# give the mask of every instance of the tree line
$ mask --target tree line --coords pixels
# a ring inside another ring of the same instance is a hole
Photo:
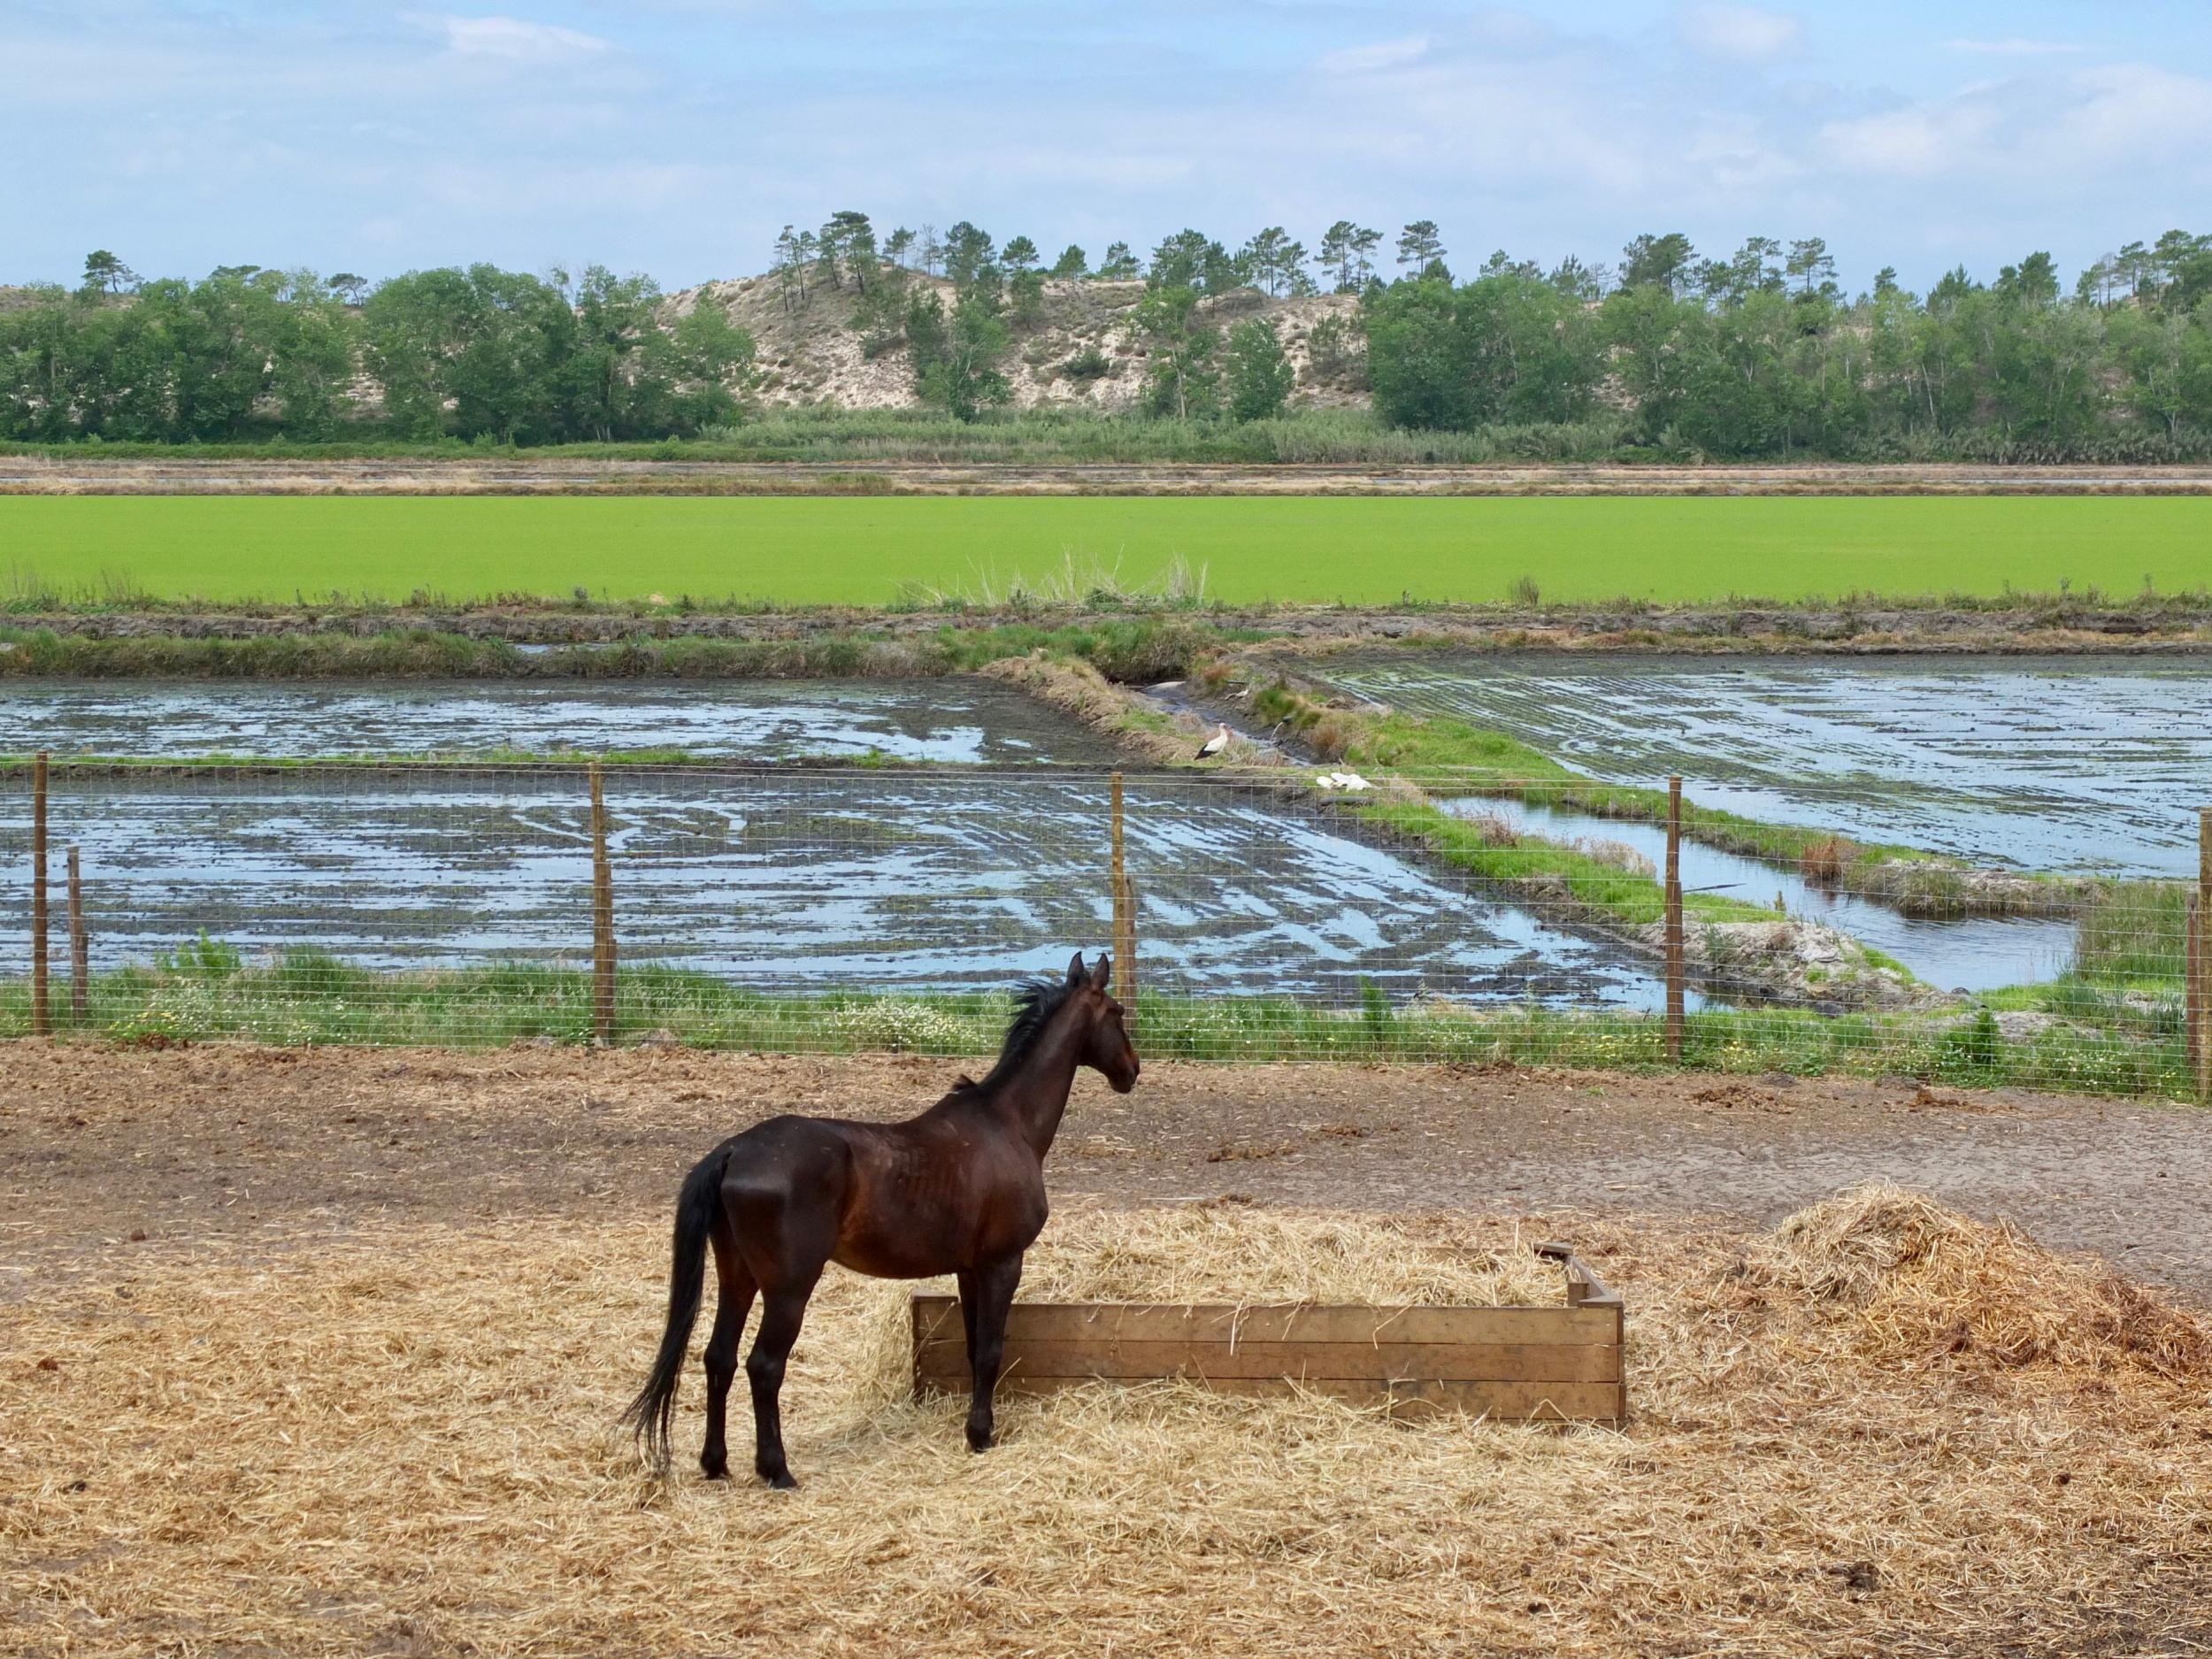
[[[1095,263],[1076,244],[1048,263],[1027,235],[998,242],[973,223],[878,234],[867,214],[849,210],[777,239],[769,280],[784,307],[843,306],[867,356],[902,350],[919,401],[967,421],[1012,398],[1004,364],[1016,341],[1045,324],[1047,282],[1141,282],[1121,330],[1143,363],[1142,411],[1179,419],[1259,420],[1285,411],[1297,380],[1276,320],[1251,311],[1252,296],[1354,296],[1312,325],[1306,336],[1309,380],[1371,392],[1379,417],[1403,428],[1507,430],[1527,453],[1548,453],[1548,434],[1608,425],[1619,446],[1715,457],[2173,458],[2212,454],[2212,238],[2175,231],[2098,259],[2068,290],[2048,254],[2032,254],[1985,284],[1958,268],[1917,296],[1885,269],[1865,293],[1846,296],[1824,241],[1752,238],[1726,256],[1703,256],[1679,233],[1638,235],[1611,265],[1569,257],[1548,268],[1496,252],[1463,280],[1433,221],[1414,221],[1395,236],[1340,219],[1308,247],[1278,226],[1233,247],[1192,228],[1165,237],[1142,259],[1118,242]],[[326,438],[373,427],[405,438],[454,436],[529,443],[685,436],[740,418],[751,379],[755,342],[716,304],[671,308],[649,277],[512,273],[489,265],[411,273],[373,287],[359,277],[224,266],[199,281],[140,281],[111,251],[96,251],[78,289],[41,288],[0,315],[0,432],[19,440]],[[1114,372],[1094,344],[1050,368],[1079,384]]]
[[[756,348],[749,334],[710,304],[669,319],[653,280],[589,266],[580,278],[508,272],[489,265],[410,273],[373,287],[357,276],[225,265],[200,280],[139,281],[111,250],[89,255],[81,288],[30,289],[26,302],[0,312],[0,434],[27,441],[220,442],[276,436],[314,442],[355,434],[366,425],[399,438],[483,437],[525,444],[654,438],[687,434],[735,417]]]
[[[1368,290],[1363,307],[1367,372],[1378,412],[1402,426],[1571,426],[1611,410],[1627,421],[1632,440],[1674,452],[1727,458],[1780,457],[2170,459],[2212,454],[2212,239],[2177,232],[2097,261],[2067,293],[2049,254],[2033,253],[1985,284],[1956,268],[1922,296],[1908,292],[1887,268],[1858,296],[1843,295],[1824,243],[1753,238],[1728,257],[1701,258],[1681,235],[1640,237],[1625,250],[1617,280],[1567,266],[1550,272],[1494,255],[1471,280],[1456,282],[1440,261],[1412,278]]]

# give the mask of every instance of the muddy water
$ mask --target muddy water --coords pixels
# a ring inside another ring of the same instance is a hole
[[[880,772],[752,772],[620,771],[608,780],[619,938],[625,959],[703,970],[760,990],[997,987],[1017,972],[1063,966],[1071,949],[1108,941],[1107,784],[1098,774],[960,775]],[[142,962],[204,931],[255,959],[310,945],[369,965],[435,966],[515,958],[581,964],[590,941],[588,818],[580,780],[513,772],[473,775],[367,769],[111,780],[62,775],[53,793],[52,838],[82,845],[96,966]],[[1149,983],[1164,990],[1294,994],[1354,1002],[1367,979],[1393,996],[1571,1006],[1656,1007],[1660,987],[1646,967],[1301,816],[1226,786],[1131,780],[1128,864],[1141,895],[1141,956]],[[22,915],[27,901],[27,804],[20,779],[0,783],[0,914]],[[25,931],[0,933],[0,974],[25,972]]]
[[[1679,772],[1691,799],[1764,818],[1836,827],[1857,837],[1921,846],[1983,862],[2043,870],[2180,875],[2195,871],[2198,808],[2212,803],[2212,658],[1761,659],[1454,657],[1349,659],[1326,671],[1342,689],[1418,712],[1455,715],[1522,737],[1577,769],[1609,780],[1652,784]]]
[[[203,681],[0,682],[0,751],[139,757],[220,754],[273,757],[326,755],[454,753],[503,749],[535,752],[672,748],[761,760],[877,752],[895,759],[941,762],[1108,761],[1111,746],[1084,725],[993,680],[960,677],[910,680],[564,684],[409,681],[279,683]]]

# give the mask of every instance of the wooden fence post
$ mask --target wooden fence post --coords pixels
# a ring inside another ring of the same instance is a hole
[[[1664,1044],[1667,1061],[1678,1064],[1682,1058],[1686,997],[1686,947],[1679,862],[1682,779],[1677,775],[1670,777],[1664,879],[1665,1015],[1664,1019]]]
[[[48,754],[42,751],[35,757],[33,774],[31,972],[31,1033],[35,1035],[50,1035],[51,1021],[49,997],[48,835]]]
[[[88,945],[83,914],[80,849],[74,843],[66,849],[67,903],[71,969],[71,1017],[73,1025],[82,1026],[88,1018]]]
[[[2200,810],[2200,864],[2192,939],[2190,983],[2193,988],[2195,1078],[2199,1099],[2212,1104],[2212,941],[2208,941],[2208,933],[2212,933],[2212,806]]]
[[[2200,895],[2190,894],[2185,902],[2183,971],[2185,1057],[2193,1076],[2200,1078],[2206,1044],[2204,914]]]
[[[1115,771],[1110,778],[1110,874],[1112,912],[1112,949],[1115,963],[1114,989],[1127,1011],[1127,1024],[1133,1027],[1136,1017],[1138,977],[1134,890],[1126,871],[1125,850],[1125,819],[1122,772]]]
[[[614,928],[611,867],[607,848],[607,825],[601,764],[594,760],[588,770],[593,870],[593,1016],[595,1041],[603,1047],[613,1044],[615,1027],[615,978],[617,949]]]

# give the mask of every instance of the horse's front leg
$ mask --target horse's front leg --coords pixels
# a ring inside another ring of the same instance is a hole
[[[1007,1259],[979,1268],[971,1276],[976,1290],[976,1310],[971,1354],[973,1394],[965,1432],[972,1450],[979,1453],[992,1446],[995,1436],[993,1395],[1002,1368],[1007,1317],[1022,1272],[1023,1256],[1018,1253]]]
[[[958,1299],[963,1322],[965,1353],[972,1373],[975,1363],[977,1330],[976,1313],[979,1294],[976,1276],[973,1272],[963,1270],[956,1273]]]

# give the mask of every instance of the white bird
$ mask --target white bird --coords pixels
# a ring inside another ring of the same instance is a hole
[[[1225,723],[1220,723],[1216,733],[1206,741],[1197,752],[1197,758],[1202,759],[1217,756],[1225,750],[1230,741],[1231,733]]]
[[[1315,781],[1317,787],[1324,791],[1342,791],[1349,793],[1357,793],[1370,790],[1374,787],[1360,774],[1339,771],[1317,775]]]

